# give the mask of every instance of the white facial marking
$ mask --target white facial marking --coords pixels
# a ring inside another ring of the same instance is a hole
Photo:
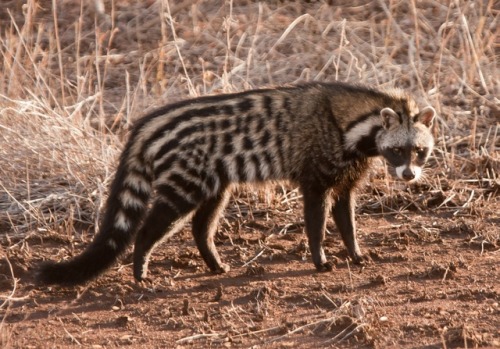
[[[399,166],[395,168],[396,173],[398,178],[400,179],[404,179],[403,176],[403,171],[408,167],[405,165],[401,165],[403,166]]]
[[[410,168],[412,171],[414,175],[414,178],[407,182],[413,182],[418,181],[422,173],[422,168],[418,166],[410,166]],[[405,165],[402,165],[397,167],[396,166],[395,170],[398,178],[403,180],[407,181],[403,176],[403,172],[409,167]]]
[[[414,166],[413,168],[412,166],[412,169],[415,175],[414,181],[417,181],[420,177],[422,173],[422,168],[418,166]]]

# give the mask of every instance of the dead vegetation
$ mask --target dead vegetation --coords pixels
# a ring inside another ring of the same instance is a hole
[[[0,263],[0,343],[6,347],[24,347],[31,341],[21,338],[29,326],[33,347],[77,345],[146,345],[272,347],[414,346],[433,345],[440,347],[499,346],[498,317],[499,311],[498,271],[500,236],[500,150],[499,8],[494,0],[470,1],[317,1],[223,2],[149,0],[39,1],[7,0],[0,3],[0,239],[3,257]],[[132,122],[152,107],[188,97],[306,81],[344,81],[408,89],[422,104],[431,103],[440,113],[435,128],[437,146],[423,182],[407,187],[390,179],[382,165],[375,170],[360,196],[358,208],[362,244],[375,262],[364,271],[351,270],[336,236],[328,241],[327,252],[336,263],[335,277],[314,274],[307,266],[308,252],[303,243],[300,192],[285,186],[236,191],[217,235],[227,260],[242,267],[225,277],[208,276],[185,231],[155,259],[157,283],[145,290],[131,282],[128,266],[85,288],[76,298],[72,291],[32,288],[28,269],[42,259],[61,259],[77,253],[92,237],[122,143]],[[102,308],[83,307],[97,299],[116,308],[111,321]],[[69,301],[69,310],[54,310]],[[31,314],[23,321],[23,309]]]

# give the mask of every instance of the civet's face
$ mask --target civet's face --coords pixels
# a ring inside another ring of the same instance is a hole
[[[426,107],[420,112],[418,112],[414,115],[404,115],[402,110],[397,112],[389,108],[384,108],[380,113],[383,120],[383,126],[385,130],[379,142],[379,152],[385,159],[392,169],[397,178],[408,182],[417,181],[421,176],[423,167],[432,151],[434,141],[430,129],[436,113],[432,107]]]

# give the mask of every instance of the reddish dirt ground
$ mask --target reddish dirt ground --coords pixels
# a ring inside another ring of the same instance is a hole
[[[218,239],[218,247],[224,260],[232,265],[232,271],[223,275],[212,275],[204,265],[192,241],[188,227],[155,250],[150,267],[150,282],[139,285],[132,280],[130,257],[95,281],[83,287],[67,288],[34,286],[31,268],[41,259],[58,259],[69,252],[60,248],[71,245],[58,235],[34,236],[10,247],[7,253],[17,281],[14,298],[3,317],[3,344],[12,348],[73,347],[86,346],[94,348],[139,347],[234,347],[238,348],[389,347],[414,348],[496,347],[500,345],[499,308],[500,298],[498,260],[498,248],[478,235],[476,230],[495,231],[499,223],[498,215],[479,221],[470,215],[451,220],[452,212],[422,213],[402,212],[394,214],[358,214],[360,244],[373,261],[362,267],[350,265],[333,223],[329,222],[326,251],[335,264],[333,272],[319,273],[314,270],[305,242],[302,217],[287,211],[291,204],[266,213],[263,204],[253,208],[234,199],[221,223]],[[14,289],[5,258],[0,265],[1,289]],[[75,249],[70,254],[77,254],[91,237],[84,234],[85,242],[74,242]],[[301,203],[297,199],[291,205],[297,212]],[[495,213],[499,207],[488,207]]]

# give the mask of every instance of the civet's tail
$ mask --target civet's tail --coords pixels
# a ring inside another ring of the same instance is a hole
[[[61,262],[47,262],[42,264],[38,270],[36,276],[39,283],[44,284],[50,284],[73,285],[80,284],[95,278],[107,269],[111,267],[131,242],[144,214],[147,204],[152,192],[151,177],[144,166],[131,155],[132,142],[130,140],[122,155],[121,160],[114,179],[107,202],[105,214],[99,231],[92,242],[81,254],[70,260]]]

